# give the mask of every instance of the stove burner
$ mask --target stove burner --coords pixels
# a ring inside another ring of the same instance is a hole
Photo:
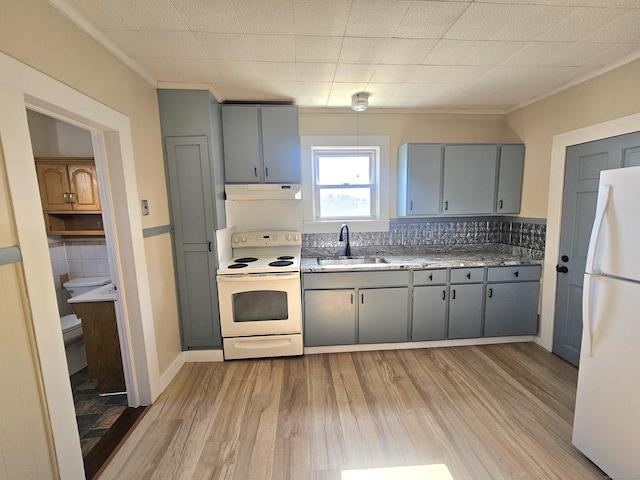
[[[287,260],[278,260],[276,261],[270,262],[268,265],[272,267],[283,267],[288,266],[293,264],[294,262]]]
[[[229,269],[235,269],[244,268],[248,266],[246,263],[235,263],[228,266]]]
[[[258,258],[252,257],[244,257],[234,260],[235,262],[240,263],[249,263],[254,262],[258,260]]]
[[[294,256],[288,255],[285,255],[277,257],[277,260],[290,260],[294,259]]]

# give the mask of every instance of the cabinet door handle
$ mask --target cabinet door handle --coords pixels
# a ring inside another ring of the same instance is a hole
[[[489,288],[488,291],[488,297],[491,298],[492,298],[493,294],[493,292],[492,288]]]
[[[353,292],[350,296],[350,301],[352,305],[354,302],[354,297]]]
[[[454,301],[456,297],[456,291],[454,288],[452,291],[452,297],[451,297]]]
[[[270,176],[268,174],[268,167],[265,167],[265,175],[266,177]]]
[[[364,294],[361,294],[361,303],[364,304]]]
[[[468,278],[466,279],[471,279],[471,274],[469,271],[466,276]]]
[[[413,202],[411,199],[410,203],[410,207],[409,210],[413,210]]]
[[[70,202],[71,204],[75,204],[75,194],[74,192],[70,192],[69,194],[70,198]]]
[[[64,194],[63,192],[63,198],[65,203],[70,203],[69,197],[69,193],[65,192]]]
[[[430,274],[429,276],[429,280],[432,281],[433,281],[433,274]]]
[[[442,293],[442,300],[445,300],[446,298],[446,290],[443,290]]]
[[[448,210],[448,201],[445,201],[444,204],[444,209],[445,211]]]
[[[503,207],[503,200],[499,200],[499,209],[502,209]]]
[[[254,166],[254,176],[257,178],[258,177],[257,172],[257,168],[258,167]]]
[[[210,240],[208,243],[208,251],[211,252],[212,252],[212,243]]]
[[[515,277],[519,277],[519,271],[515,271],[514,274]]]

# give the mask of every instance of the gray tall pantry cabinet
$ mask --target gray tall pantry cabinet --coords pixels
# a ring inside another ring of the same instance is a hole
[[[174,257],[176,271],[183,350],[221,347],[221,340],[216,281],[217,258],[216,247],[216,229],[225,228],[226,217],[224,203],[224,174],[222,140],[221,107],[208,91],[184,90],[158,90],[161,127],[164,147],[173,237]]]

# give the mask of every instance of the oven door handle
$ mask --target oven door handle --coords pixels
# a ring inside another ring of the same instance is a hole
[[[292,272],[286,273],[281,273],[248,274],[239,274],[217,275],[217,282],[236,282],[259,281],[279,281],[292,279],[297,281],[300,277],[298,272]]]

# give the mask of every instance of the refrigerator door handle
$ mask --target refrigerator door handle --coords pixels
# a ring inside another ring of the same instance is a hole
[[[582,307],[583,331],[583,340],[581,346],[581,352],[590,357],[591,357],[593,339],[592,292],[592,287],[594,279],[590,274],[586,273],[584,276],[583,288]]]
[[[597,249],[600,237],[600,232],[604,219],[610,196],[611,185],[604,184],[598,193],[597,206],[594,224],[591,234],[586,261],[586,273],[598,273],[600,272],[594,269]]]

